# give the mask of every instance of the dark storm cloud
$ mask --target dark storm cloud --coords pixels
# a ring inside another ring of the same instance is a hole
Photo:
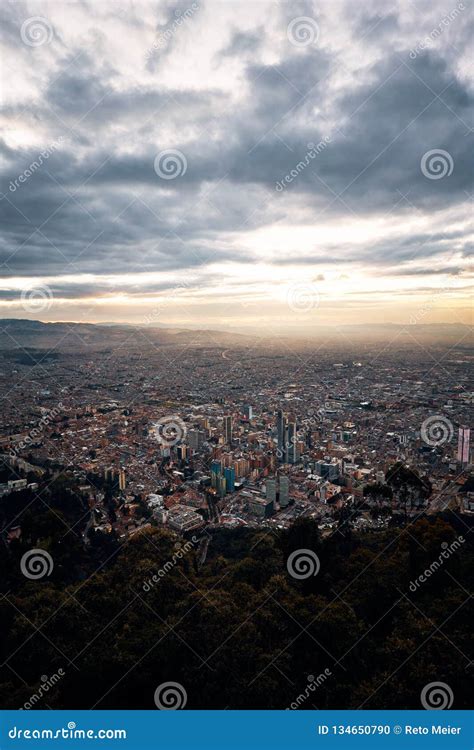
[[[104,274],[200,268],[218,260],[251,263],[252,254],[230,249],[221,240],[223,233],[244,232],[289,217],[294,204],[313,217],[365,217],[382,213],[402,216],[412,210],[435,212],[463,203],[472,189],[471,136],[472,91],[459,78],[452,58],[432,48],[412,59],[403,45],[397,9],[384,14],[377,5],[347,15],[347,28],[376,46],[383,39],[382,53],[344,85],[329,85],[336,73],[344,74],[337,54],[315,44],[301,49],[286,43],[286,23],[297,15],[316,16],[315,4],[303,2],[282,7],[280,55],[275,64],[262,63],[263,30],[232,32],[215,60],[243,59],[245,93],[235,102],[230,91],[187,86],[184,70],[182,88],[168,88],[140,80],[126,86],[112,61],[88,48],[67,50],[59,43],[36,57],[14,38],[22,13],[9,20],[4,31],[8,45],[19,46],[23,60],[29,54],[28,65],[41,64],[41,54],[55,55],[56,65],[46,69],[42,95],[5,110],[8,117],[42,127],[65,141],[27,181],[12,191],[10,186],[38,154],[2,143],[4,195],[0,208],[3,229],[0,241],[0,257],[4,275]],[[275,264],[320,263],[373,263],[381,265],[437,256],[456,242],[463,253],[462,232],[447,230],[444,234],[397,238],[372,244],[359,250],[327,247],[318,252],[275,259]],[[187,162],[186,172],[174,181],[161,180],[152,166],[157,152],[170,147],[183,151]],[[453,160],[452,174],[440,180],[427,179],[419,165],[427,150],[445,149]],[[310,143],[319,144],[326,137],[328,142],[279,193],[274,186],[306,159]],[[151,31],[159,35],[188,6],[168,6],[164,17]],[[180,42],[178,32],[158,54],[170,58]],[[154,57],[149,70],[163,69]],[[461,47],[463,38],[459,21],[456,32]],[[154,43],[148,29],[145,43]],[[85,292],[71,286],[71,294]],[[198,33],[191,42],[199,47]]]
[[[335,127],[320,121],[312,130],[306,125],[295,131],[294,123],[320,101],[322,74],[316,57],[263,71],[254,79],[252,100],[259,103],[254,111],[259,123],[253,135],[247,134],[246,143],[239,143],[241,158],[235,160],[235,179],[244,180],[278,181],[291,172],[308,151],[307,141],[317,143],[326,135],[332,139],[289,186],[289,190],[313,194],[315,198],[333,200],[334,194],[342,196],[355,212],[392,208],[402,193],[409,191],[414,204],[438,208],[464,197],[472,182],[471,138],[467,137],[473,101],[472,96],[454,77],[445,62],[429,53],[414,61],[394,55],[377,63],[369,73],[371,82],[341,97],[336,103],[337,118]],[[444,181],[429,180],[421,173],[420,162],[425,152],[435,147],[449,151],[454,163],[453,173]],[[302,98],[291,86],[292,77],[303,90]],[[263,131],[268,136],[256,144]],[[291,107],[291,118],[283,116]],[[318,180],[318,176],[327,183],[328,189]],[[304,76],[298,76],[301,69],[305,70]],[[289,147],[284,149],[279,138]],[[279,139],[271,132],[272,125]]]

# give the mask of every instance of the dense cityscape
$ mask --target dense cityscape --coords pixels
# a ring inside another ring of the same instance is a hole
[[[279,351],[265,346],[225,349],[211,345],[178,349],[130,344],[126,351],[105,350],[92,356],[78,340],[78,351],[57,351],[54,359],[24,364],[6,359],[2,375],[3,408],[1,427],[4,481],[0,486],[2,496],[28,488],[41,494],[53,477],[63,473],[72,483],[86,509],[85,543],[94,531],[113,533],[122,539],[149,525],[168,527],[180,534],[219,527],[289,527],[299,516],[315,519],[323,534],[335,533],[342,521],[361,531],[377,530],[424,512],[429,514],[450,510],[468,514],[474,511],[469,415],[472,398],[469,382],[470,355],[463,346],[448,353],[438,350],[431,358],[415,347],[338,347],[300,352],[283,343]],[[21,521],[2,531],[11,537],[21,535]]]

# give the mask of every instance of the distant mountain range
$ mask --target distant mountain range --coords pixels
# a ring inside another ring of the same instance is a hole
[[[320,326],[305,334],[298,331],[294,336],[287,335],[272,336],[271,332],[253,333],[241,333],[230,331],[149,326],[136,326],[124,323],[117,324],[111,323],[98,324],[66,322],[48,323],[37,320],[21,319],[0,319],[0,350],[13,350],[17,348],[72,351],[85,348],[108,349],[125,346],[135,349],[142,346],[153,345],[158,347],[235,348],[250,346],[259,342],[262,347],[275,347],[279,341],[303,347],[311,346],[317,341],[344,346],[360,342],[375,343],[379,342],[407,344],[412,343],[435,343],[468,349],[472,344],[472,331],[469,326],[459,324],[447,325],[418,325],[376,324],[372,325]]]
[[[67,322],[47,323],[36,320],[22,319],[0,319],[0,350],[10,350],[18,348],[53,349],[68,351],[87,348],[106,349],[127,346],[134,348],[149,345],[164,347],[223,347],[236,345],[236,334],[218,331],[157,328],[152,326],[136,326],[125,324],[96,324]],[[256,337],[240,336],[240,344],[244,346],[253,341]]]

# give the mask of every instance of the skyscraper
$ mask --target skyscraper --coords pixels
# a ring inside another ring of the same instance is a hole
[[[244,415],[249,421],[251,420],[253,415],[252,406],[250,405],[245,405],[244,408]]]
[[[126,476],[125,471],[124,469],[120,469],[119,476],[119,489],[120,491],[124,491],[126,487]]]
[[[177,452],[177,456],[179,460],[186,460],[188,452],[188,446],[184,445],[179,445],[176,450]]]
[[[200,450],[206,438],[206,433],[202,430],[193,429],[188,431],[187,438],[188,443],[191,448],[196,451]]]
[[[285,457],[287,463],[293,464],[297,463],[298,458],[297,441],[296,422],[288,423],[286,431],[286,453]]]
[[[214,459],[211,463],[210,470],[211,468],[211,472],[215,472],[216,474],[220,474],[222,471],[222,461],[219,459]]]
[[[224,415],[224,438],[226,443],[230,445],[232,442],[232,418],[230,415],[226,415],[225,417]]]
[[[289,503],[289,477],[282,475],[279,479],[279,503],[281,508],[287,507]]]
[[[275,502],[276,498],[276,480],[274,479],[266,479],[266,499],[270,501]]]
[[[235,469],[232,467],[226,467],[224,470],[224,475],[226,482],[226,492],[233,492],[235,489]]]
[[[284,414],[280,409],[277,413],[277,441],[278,453],[277,453],[279,461],[283,461],[285,457],[285,441],[286,423],[286,419]]]
[[[470,429],[465,426],[460,426],[458,436],[457,460],[464,466],[469,464],[470,452]]]
[[[221,475],[217,477],[217,490],[220,497],[224,497],[226,495],[227,489],[227,484],[226,479],[224,475]]]

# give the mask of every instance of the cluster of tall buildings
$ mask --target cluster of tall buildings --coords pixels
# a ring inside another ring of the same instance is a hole
[[[296,421],[289,421],[283,411],[279,410],[277,413],[277,457],[280,463],[296,464],[299,458],[297,430]]]
[[[225,466],[222,460],[213,460],[211,464],[211,486],[218,491],[217,492],[220,497],[224,497],[226,494],[235,490],[235,482],[236,474],[234,466]]]
[[[118,487],[120,491],[125,491],[126,487],[126,474],[125,469],[121,468],[117,469],[113,466],[105,469],[104,474],[104,479],[108,482],[114,483],[114,482],[118,481]]]
[[[281,508],[286,508],[289,504],[289,477],[281,474],[279,477],[268,479],[266,481],[266,499],[274,504],[278,502]]]
[[[457,461],[461,464],[462,467],[467,466],[470,461],[470,429],[465,426],[460,426],[458,434]]]

